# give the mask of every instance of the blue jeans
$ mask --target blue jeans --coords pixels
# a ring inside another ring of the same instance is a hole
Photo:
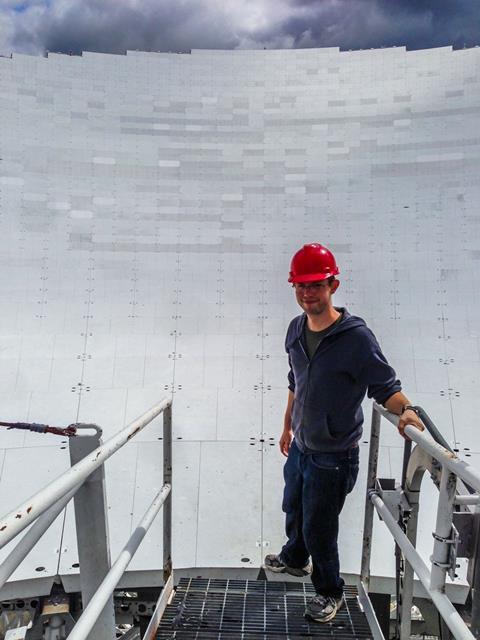
[[[340,575],[337,540],[338,536],[339,516],[348,493],[353,489],[358,475],[359,455],[359,447],[336,453],[323,453],[303,454],[293,440],[284,469],[285,488],[282,508],[286,515],[286,533],[288,540],[281,550],[280,559],[288,566],[297,568],[306,566],[311,555],[313,568],[312,579],[316,592],[326,596],[339,597],[343,592],[344,582]]]

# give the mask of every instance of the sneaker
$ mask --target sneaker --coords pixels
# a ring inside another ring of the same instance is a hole
[[[280,573],[287,573],[290,575],[297,577],[301,577],[309,575],[312,573],[312,567],[309,562],[304,568],[298,568],[290,567],[284,564],[279,555],[274,554],[270,554],[265,557],[264,563],[265,568],[273,572]]]
[[[333,619],[337,613],[337,612],[344,604],[344,596],[342,595],[336,598],[334,597],[324,596],[320,594],[316,594],[307,604],[305,612],[305,617],[315,622],[325,623]]]

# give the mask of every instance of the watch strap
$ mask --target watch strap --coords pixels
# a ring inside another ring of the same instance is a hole
[[[415,406],[409,405],[407,404],[402,407],[402,413],[406,411],[407,410],[412,410],[417,416],[419,415],[419,411]]]

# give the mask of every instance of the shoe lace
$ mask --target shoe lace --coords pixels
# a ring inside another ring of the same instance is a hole
[[[328,597],[321,594],[316,594],[313,599],[314,603],[319,605],[322,608],[326,608],[329,604],[334,607],[336,603],[334,598],[332,597]]]

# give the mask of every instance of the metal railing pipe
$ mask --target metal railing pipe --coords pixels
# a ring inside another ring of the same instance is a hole
[[[399,417],[398,415],[394,414],[389,411],[384,407],[375,402],[373,402],[374,409],[384,417],[390,422],[396,426],[398,425]]]
[[[480,491],[480,473],[474,470],[472,466],[458,458],[454,453],[435,441],[432,437],[421,431],[412,425],[405,426],[405,434],[412,440],[418,444],[434,458],[444,466],[454,473],[476,491]],[[374,403],[375,409],[389,421],[396,426],[398,426],[399,416],[392,413],[380,405]]]
[[[75,494],[81,485],[77,485],[60,500],[37,519],[0,566],[0,588],[1,590],[9,578],[58,516]]]
[[[156,496],[123,549],[80,617],[74,628],[68,636],[69,640],[85,640],[114,590],[139,546],[169,494],[171,489],[170,485],[165,485]]]
[[[480,505],[480,496],[475,494],[471,495],[458,495],[455,497],[454,504],[462,506],[471,505]]]
[[[398,524],[380,497],[376,493],[371,493],[371,499],[378,513],[390,531],[395,540],[400,547],[431,598],[438,611],[457,640],[474,640],[474,637],[446,595],[442,592],[430,589],[430,573],[427,566]]]
[[[381,416],[373,405],[372,410],[369,455],[367,477],[367,490],[364,515],[363,537],[361,567],[361,579],[368,591],[370,579],[370,567],[373,524],[374,508],[369,496],[369,491],[374,489],[376,480],[377,472],[379,450],[380,430]]]
[[[441,433],[428,415],[422,407],[417,406],[416,408],[419,416],[423,423],[426,430],[436,442],[452,453],[453,451]],[[389,421],[396,426],[398,426],[399,416],[390,412],[384,407],[375,402],[373,402],[374,407]]]
[[[4,546],[31,523],[74,487],[82,482],[96,469],[100,466],[114,453],[128,442],[158,415],[171,405],[171,399],[167,398],[155,405],[108,440],[79,462],[58,477],[14,510],[5,516],[0,522],[0,549]]]
[[[426,412],[422,407],[417,406],[418,414],[424,425],[426,429],[430,434],[436,442],[437,442],[449,451],[453,453],[453,451],[448,443]]]
[[[473,467],[464,461],[459,459],[454,453],[448,451],[423,432],[408,424],[405,428],[406,435],[418,444],[442,465],[459,477],[476,491],[480,491],[480,473],[476,471]]]
[[[174,584],[173,579],[173,574],[172,572],[163,587],[162,591],[157,601],[152,617],[144,634],[142,640],[154,640],[156,636],[157,630],[172,593]]]

